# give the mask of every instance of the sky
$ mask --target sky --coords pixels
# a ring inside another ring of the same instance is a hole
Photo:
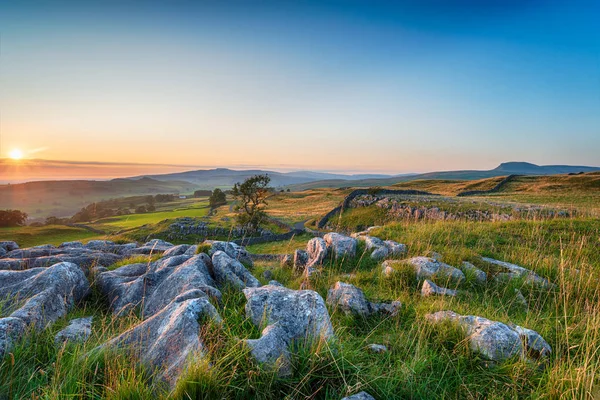
[[[489,0],[337,1],[216,1],[122,2],[23,1],[0,4],[0,158],[20,149],[26,158],[68,161],[227,167],[399,173],[462,169],[490,169],[504,161],[527,161],[539,164],[600,165],[600,1]]]

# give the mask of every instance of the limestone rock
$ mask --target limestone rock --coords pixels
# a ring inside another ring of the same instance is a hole
[[[295,250],[294,254],[294,258],[293,262],[294,270],[298,272],[303,271],[308,263],[309,257],[307,252],[303,250]]]
[[[247,287],[259,287],[260,283],[239,261],[231,257],[223,251],[217,251],[212,255],[213,270],[216,281],[221,284],[228,283],[241,290]]]
[[[462,271],[461,271],[456,268],[428,257],[412,257],[406,261],[414,267],[417,277],[420,280],[436,278],[437,277],[441,279],[448,279],[454,283],[459,284],[465,280],[465,276]]]
[[[233,242],[217,241],[205,241],[205,243],[211,244],[211,248],[209,251],[209,255],[212,257],[217,251],[221,251],[225,253],[230,257],[239,261],[247,265],[252,266],[253,262],[250,255],[244,247],[237,244]]]
[[[19,247],[17,243],[13,241],[0,241],[0,248],[4,249],[7,253],[8,252],[19,249]]]
[[[455,290],[444,288],[437,285],[430,280],[426,279],[423,283],[421,291],[421,296],[425,297],[437,295],[442,296],[455,296],[459,293]]]
[[[197,246],[193,246],[184,244],[180,245],[176,245],[171,247],[162,254],[162,257],[167,257],[181,255],[194,255],[197,248]]]
[[[329,305],[342,311],[348,315],[356,315],[365,317],[373,313],[370,302],[368,302],[362,290],[353,285],[337,281],[331,289],[329,289],[326,301]]]
[[[467,275],[468,274],[472,275],[479,284],[485,284],[487,280],[487,274],[483,271],[479,269],[471,263],[467,261],[463,262],[461,268],[463,272]]]
[[[331,250],[337,258],[350,257],[354,257],[356,254],[356,249],[357,243],[356,239],[337,233],[333,232],[331,233],[327,233],[323,238],[327,245],[328,250]]]
[[[215,284],[205,260],[209,257],[203,253],[194,256],[182,255],[162,258],[149,264],[134,264],[123,266],[112,271],[102,271],[97,274],[96,283],[102,293],[106,295],[115,314],[122,315],[127,313],[143,304],[142,315],[147,317],[152,315],[168,304],[176,297],[185,291],[196,290],[203,292],[205,296],[220,299],[222,294],[215,288]]]
[[[325,303],[319,294],[310,290],[294,290],[279,286],[268,285],[257,288],[247,288],[243,290],[247,303],[245,308],[246,314],[257,327],[265,326],[261,338],[246,341],[251,350],[251,352],[258,362],[278,369],[281,375],[289,374],[289,346],[291,341],[297,339],[320,340],[330,340],[334,338],[333,329]]]
[[[77,265],[70,263],[59,263],[47,268],[39,268],[22,271],[0,271],[0,296],[5,299],[11,299],[11,306],[8,310],[11,314],[6,318],[0,318],[0,358],[10,349],[16,339],[28,328],[39,330],[43,329],[68,313],[71,308],[89,293],[89,284],[83,272]]]
[[[399,257],[404,254],[405,254],[407,250],[405,245],[389,240],[384,241],[376,237],[370,236],[365,234],[363,235],[357,236],[357,238],[365,241],[367,251],[368,250],[374,250],[371,254],[371,258],[375,260],[381,260],[390,257]]]
[[[395,316],[401,306],[401,302],[385,303],[374,303],[367,300],[362,290],[353,285],[338,281],[329,289],[327,297],[327,304],[335,308],[339,309],[347,315],[354,315],[362,317],[366,317],[372,314],[380,312],[384,312]]]
[[[63,345],[65,343],[81,343],[86,341],[92,333],[91,328],[93,317],[90,316],[71,320],[68,326],[63,329],[56,334],[54,341],[57,346]]]
[[[313,266],[322,264],[323,261],[327,255],[327,245],[324,239],[317,237],[310,239],[307,244],[307,248],[308,260],[307,265],[313,267]]]
[[[158,378],[167,382],[173,389],[179,377],[193,361],[192,355],[196,358],[204,356],[204,345],[200,335],[202,317],[205,316],[214,321],[221,322],[221,318],[216,310],[206,297],[194,297],[199,293],[193,293],[185,292],[179,296],[157,313],[129,330],[107,342],[100,347],[125,349],[155,371]]]
[[[537,332],[514,325],[512,327],[503,323],[476,316],[463,316],[451,311],[441,311],[425,316],[431,323],[440,323],[446,321],[452,321],[462,328],[469,341],[470,348],[490,360],[500,362],[516,356],[526,357],[531,356],[538,358],[548,356],[551,352],[551,348]]]
[[[484,257],[483,261],[498,267],[504,268],[507,272],[503,274],[498,274],[500,277],[500,281],[504,276],[510,279],[519,278],[524,278],[525,283],[543,289],[548,289],[553,287],[554,285],[550,283],[547,279],[541,277],[534,272],[530,270],[520,266],[506,262]]]

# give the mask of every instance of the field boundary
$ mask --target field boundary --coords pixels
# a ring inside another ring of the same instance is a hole
[[[317,228],[321,229],[325,227],[330,218],[346,209],[350,208],[350,202],[358,196],[367,194],[386,195],[418,195],[439,196],[430,192],[415,190],[385,189],[379,189],[375,190],[371,189],[356,189],[346,196],[340,205],[331,210],[320,219],[317,224]]]
[[[459,197],[482,195],[489,194],[498,192],[507,184],[512,181],[516,178],[523,175],[519,175],[513,174],[507,176],[503,179],[495,186],[491,189],[487,190],[478,190],[460,192],[455,196]]]

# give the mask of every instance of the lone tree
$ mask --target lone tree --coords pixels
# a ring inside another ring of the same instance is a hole
[[[239,201],[238,210],[242,211],[237,218],[239,223],[252,229],[256,230],[267,215],[262,209],[267,205],[266,199],[271,189],[269,186],[270,178],[267,174],[253,176],[247,179],[242,183],[236,183],[233,188],[232,192],[235,198]]]
[[[218,206],[223,205],[227,203],[226,199],[226,195],[221,189],[217,188],[215,188],[209,198],[209,204],[211,208],[214,208]]]
[[[0,227],[13,227],[20,226],[24,225],[27,219],[28,215],[20,210],[0,210]]]

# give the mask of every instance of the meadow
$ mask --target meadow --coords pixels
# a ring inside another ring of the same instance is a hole
[[[292,376],[281,377],[255,363],[240,339],[260,337],[260,331],[245,315],[245,296],[232,288],[224,289],[223,304],[216,305],[224,321],[222,325],[207,323],[202,329],[206,350],[205,356],[198,358],[170,394],[154,380],[152,373],[121,353],[89,353],[100,343],[140,321],[135,314],[120,319],[111,315],[103,298],[96,291],[86,302],[47,330],[25,336],[0,366],[0,393],[9,393],[8,398],[184,399],[337,399],[365,390],[378,399],[497,399],[512,398],[535,399],[583,399],[600,397],[600,221],[592,216],[599,193],[593,188],[572,187],[572,205],[590,212],[574,217],[501,221],[396,221],[385,218],[369,207],[347,210],[336,221],[348,232],[383,223],[370,234],[407,245],[409,257],[439,253],[445,263],[457,266],[465,259],[484,269],[483,256],[522,265],[554,283],[553,289],[538,289],[518,280],[481,285],[468,276],[457,297],[422,297],[415,273],[408,269],[388,278],[381,273],[381,262],[373,260],[361,241],[355,258],[335,259],[329,255],[317,275],[307,281],[294,271],[275,262],[257,262],[251,271],[264,285],[272,278],[292,289],[309,286],[325,298],[330,287],[338,280],[361,287],[370,301],[401,301],[401,312],[395,316],[351,317],[329,308],[336,335],[335,342],[294,343]],[[471,350],[463,336],[452,326],[431,326],[424,315],[444,309],[526,327],[539,332],[553,349],[547,361],[527,361],[517,358],[494,365]],[[282,218],[289,212],[289,222],[320,216],[341,198],[335,190],[330,198],[325,190],[315,193],[278,194],[268,211]],[[482,198],[511,202],[528,199],[527,203],[563,206],[567,182],[554,189],[517,190],[527,183],[517,182],[506,191]],[[54,335],[72,318],[94,314],[93,335],[86,343],[57,349],[52,343]],[[311,235],[301,234],[289,240],[248,246],[250,253],[289,254],[304,248]],[[386,345],[390,351],[374,355],[365,348],[373,343]],[[419,187],[439,188],[460,183],[419,183]],[[524,295],[527,305],[520,303],[515,295],[516,288]],[[268,269],[272,275],[268,280],[262,273]],[[490,181],[475,186],[492,187]],[[230,213],[226,205],[221,212]]]

